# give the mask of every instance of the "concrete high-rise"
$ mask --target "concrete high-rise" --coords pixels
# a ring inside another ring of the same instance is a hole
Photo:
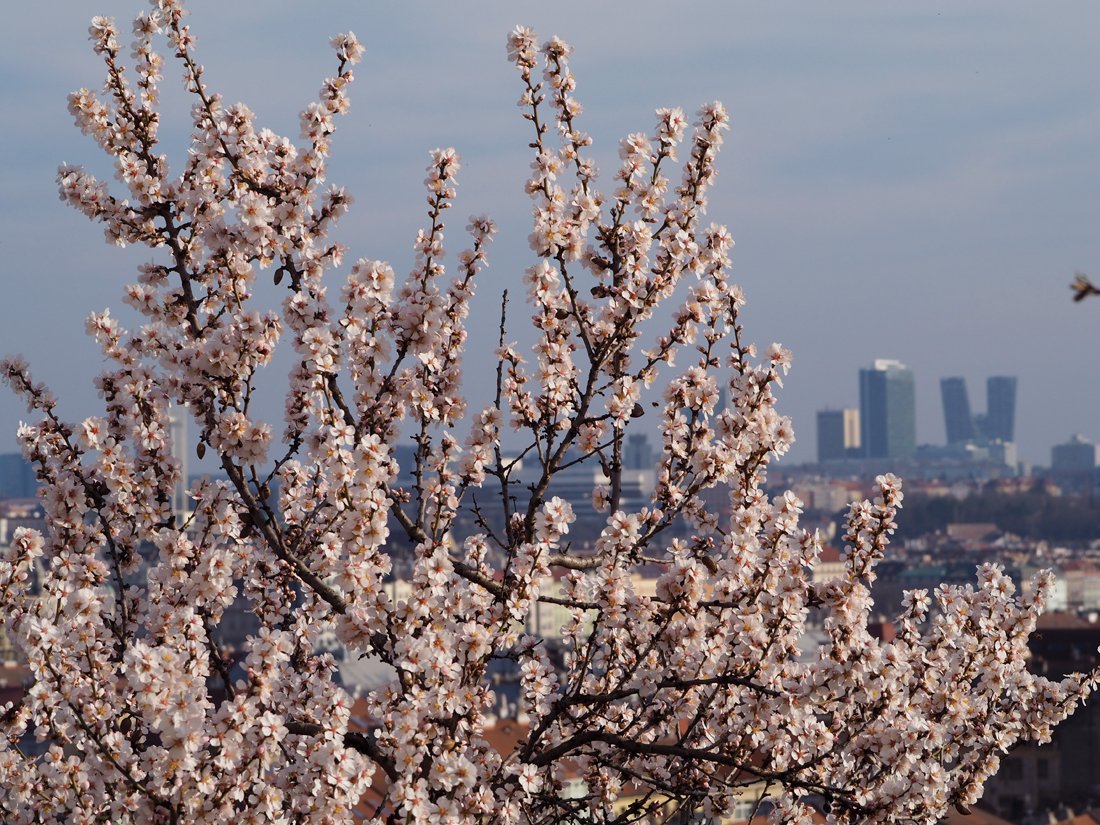
[[[972,441],[976,438],[975,428],[968,397],[965,379],[960,377],[949,377],[940,379],[947,444],[954,444]]]
[[[817,451],[819,463],[858,456],[861,441],[859,411],[855,409],[828,409],[817,412]]]
[[[36,475],[33,465],[19,453],[0,454],[0,499],[17,498],[29,498],[34,497],[37,487]]]
[[[186,408],[175,407],[169,410],[169,430],[172,446],[172,455],[179,469],[179,477],[174,485],[172,497],[172,510],[178,524],[183,524],[192,511],[190,492],[188,458],[189,453],[187,419],[188,413]]]
[[[1095,444],[1078,434],[1072,437],[1068,442],[1053,446],[1051,450],[1051,468],[1053,472],[1067,474],[1077,473],[1082,474],[1092,473],[1096,469],[1100,455]]]
[[[992,376],[987,379],[987,412],[972,414],[967,394],[965,379],[958,377],[941,378],[941,386],[947,444],[959,444],[971,442],[996,443],[1014,443],[1015,410],[1017,379],[1011,376]]]
[[[652,470],[656,462],[656,457],[645,433],[627,435],[627,442],[623,448],[623,468],[629,470]]]
[[[992,376],[987,379],[987,411],[985,419],[985,435],[990,441],[997,440],[1008,442],[1014,442],[1014,432],[1017,378],[1013,376]]]
[[[870,368],[860,370],[860,398],[861,454],[867,458],[909,458],[915,453],[916,444],[915,384],[912,371],[896,360],[877,359]]]

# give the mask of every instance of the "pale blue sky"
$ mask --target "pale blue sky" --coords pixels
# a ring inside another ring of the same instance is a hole
[[[857,370],[879,356],[903,360],[917,373],[919,442],[944,441],[938,380],[957,373],[969,378],[972,406],[982,409],[986,374],[1019,375],[1018,438],[1023,458],[1046,464],[1050,445],[1078,432],[1100,440],[1100,368],[1094,355],[1100,334],[1100,303],[1073,306],[1067,286],[1076,268],[1100,274],[1100,105],[1099,6],[1093,3],[968,2],[696,3],[672,14],[660,3],[394,3],[195,0],[192,21],[210,86],[253,107],[263,125],[297,136],[297,113],[332,67],[328,36],[352,28],[369,47],[352,92],[353,107],[337,134],[330,180],[348,186],[357,199],[342,232],[355,256],[386,258],[405,271],[422,214],[421,181],[428,149],[453,144],[464,156],[457,216],[487,211],[503,228],[480,288],[468,372],[471,397],[489,384],[475,369],[488,350],[499,290],[518,283],[531,258],[526,246],[527,125],[515,109],[519,81],[504,57],[504,36],[519,21],[573,43],[579,97],[605,179],[612,173],[619,137],[651,128],[653,108],[722,99],[733,119],[709,213],[736,238],[735,271],[750,300],[744,318],[748,335],[763,345],[779,339],[794,351],[794,368],[779,399],[799,435],[792,459],[813,458],[815,409],[857,405]],[[86,41],[87,18],[98,12],[116,16],[124,29],[141,4],[127,0],[59,0],[13,7],[0,34],[0,89],[8,115],[0,135],[4,161],[0,229],[4,299],[0,306],[0,351],[22,353],[62,397],[65,414],[75,420],[98,410],[91,381],[100,357],[81,330],[89,310],[122,306],[118,295],[147,253],[106,247],[100,230],[56,200],[53,171],[62,160],[107,170],[92,144],[73,128],[64,97],[74,88],[101,84],[100,68]],[[12,449],[21,406],[0,394],[0,452]],[[166,115],[166,145],[179,159],[186,108]],[[166,105],[182,103],[178,76],[170,65],[164,85]],[[272,394],[272,420],[281,416],[281,402]]]

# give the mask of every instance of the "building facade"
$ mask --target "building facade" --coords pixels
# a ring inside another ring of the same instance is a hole
[[[182,525],[188,518],[192,510],[190,492],[188,457],[190,453],[188,438],[187,418],[188,412],[186,408],[175,407],[169,411],[169,427],[172,447],[171,454],[177,464],[179,475],[173,489],[172,508],[177,524]]]
[[[827,409],[817,412],[817,451],[819,463],[854,457],[858,457],[861,441],[859,409]]]
[[[0,499],[34,498],[37,488],[34,466],[19,453],[0,454]]]
[[[866,458],[909,458],[915,453],[916,444],[915,382],[912,371],[899,361],[878,358],[870,368],[860,370],[860,401],[861,455]]]
[[[963,377],[947,377],[940,380],[947,444],[952,445],[975,440],[976,434],[965,381]]]
[[[949,377],[941,379],[941,388],[947,444],[951,445],[967,443],[1014,443],[1014,437],[1017,378],[1012,376],[992,376],[987,379],[987,392],[986,413],[973,413],[970,406],[965,379],[961,377]]]
[[[1015,376],[992,376],[987,379],[987,411],[985,419],[985,436],[991,441],[1014,442],[1014,433],[1017,381]]]
[[[1078,474],[1090,474],[1096,469],[1098,462],[1097,446],[1079,434],[1072,437],[1068,442],[1053,446],[1051,452],[1051,468],[1055,473]]]

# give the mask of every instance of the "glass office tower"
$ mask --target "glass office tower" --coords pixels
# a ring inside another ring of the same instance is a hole
[[[1017,378],[1012,376],[994,376],[987,379],[987,411],[985,425],[985,435],[990,440],[1000,440],[1006,442],[1014,442],[1014,432]]]
[[[916,446],[915,382],[912,372],[903,364],[895,360],[879,359],[869,368],[860,370],[860,413],[862,453],[866,458],[909,458],[914,454]]]

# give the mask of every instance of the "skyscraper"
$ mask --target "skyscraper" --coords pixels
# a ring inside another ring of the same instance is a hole
[[[985,425],[985,434],[988,439],[1014,442],[1014,431],[1017,378],[1012,376],[992,376],[987,379],[987,411]]]
[[[974,441],[976,434],[968,397],[965,379],[961,377],[949,377],[940,379],[947,443],[952,444]]]
[[[915,385],[912,372],[903,364],[895,360],[879,359],[869,368],[860,370],[860,414],[862,455],[868,458],[907,458],[913,455],[916,445],[915,405]]]
[[[30,498],[34,496],[37,488],[35,470],[32,464],[20,453],[0,454],[0,499],[15,498]]]
[[[169,429],[172,446],[172,455],[177,463],[180,475],[174,486],[172,500],[172,510],[178,524],[182,524],[192,511],[189,489],[188,459],[189,451],[187,428],[187,409],[176,407],[169,410]]]
[[[1017,378],[1009,376],[994,376],[987,379],[987,412],[973,415],[968,400],[965,379],[958,377],[942,378],[941,383],[947,444],[953,444],[979,441],[986,443],[1001,442],[1014,443],[1015,405]]]
[[[623,468],[630,470],[652,470],[656,462],[656,457],[645,433],[630,434],[623,448]]]
[[[817,450],[819,463],[852,457],[859,454],[860,442],[860,422],[859,411],[855,409],[827,409],[817,412]]]

